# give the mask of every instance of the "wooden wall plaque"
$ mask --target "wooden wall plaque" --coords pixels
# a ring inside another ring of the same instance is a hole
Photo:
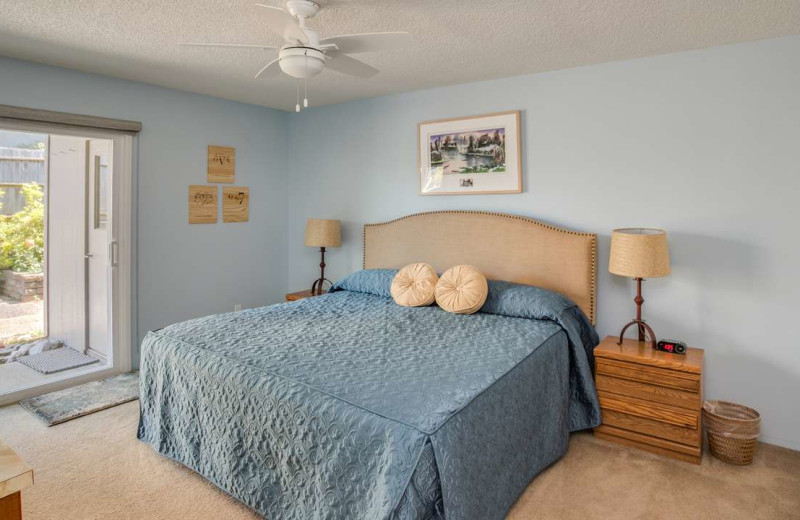
[[[247,222],[249,219],[249,187],[223,187],[223,203],[223,222],[227,223],[232,222]]]
[[[208,151],[207,174],[207,182],[212,183],[235,183],[235,148],[231,147],[216,146],[208,145]]]
[[[216,186],[198,185],[190,185],[188,202],[189,210],[189,224],[196,224],[217,223],[218,189]]]

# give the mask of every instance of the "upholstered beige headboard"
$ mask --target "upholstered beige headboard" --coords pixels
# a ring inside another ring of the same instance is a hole
[[[521,216],[475,211],[437,211],[406,216],[392,221],[364,225],[364,268],[399,268],[411,262],[428,262],[440,273],[453,265],[466,264],[477,266],[490,279],[503,280],[539,286],[562,293],[579,305],[594,324],[596,318],[597,257],[597,238],[595,234],[578,232],[562,229]]]

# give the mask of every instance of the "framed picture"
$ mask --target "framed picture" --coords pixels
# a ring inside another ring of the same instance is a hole
[[[520,121],[519,110],[485,115],[426,122],[418,124],[420,195],[484,194],[517,193],[522,192],[522,175]]]

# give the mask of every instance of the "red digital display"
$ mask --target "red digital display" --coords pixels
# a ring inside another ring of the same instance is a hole
[[[682,342],[675,340],[660,340],[657,345],[656,349],[665,352],[676,354],[685,354],[687,349],[686,345]]]

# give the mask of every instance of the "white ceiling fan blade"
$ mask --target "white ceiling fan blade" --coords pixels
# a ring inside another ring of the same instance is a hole
[[[269,77],[273,77],[279,75],[281,71],[279,64],[280,58],[276,58],[261,69],[255,76],[256,79]]]
[[[383,32],[381,33],[372,33],[344,35],[327,38],[320,41],[320,45],[335,44],[341,53],[354,54],[366,52],[387,51],[401,49],[407,46],[411,43],[411,38],[409,33],[403,32]]]
[[[369,65],[347,55],[338,53],[330,55],[330,59],[325,62],[326,67],[348,75],[365,78],[374,76],[381,71]]]
[[[248,48],[266,50],[276,50],[279,48],[272,46],[263,45],[247,44],[238,44],[216,43],[180,43],[179,46],[194,47],[219,48]]]
[[[294,42],[298,41],[304,44],[308,44],[308,37],[299,26],[297,20],[289,13],[283,9],[263,4],[255,3],[256,6],[264,8],[265,20],[269,28],[289,42]]]

